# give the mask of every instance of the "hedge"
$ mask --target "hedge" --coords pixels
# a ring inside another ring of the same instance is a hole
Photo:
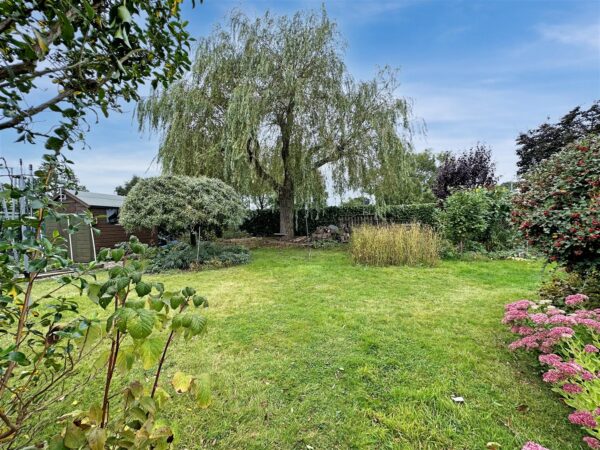
[[[377,208],[373,205],[354,207],[331,206],[320,210],[296,210],[295,231],[297,235],[307,235],[306,225],[308,225],[308,234],[313,233],[318,226],[338,225],[342,217],[348,216],[377,215],[380,220],[389,223],[406,223],[417,222],[433,226],[436,226],[436,204],[416,204],[388,206],[383,208]],[[269,236],[279,232],[279,211],[276,209],[252,210],[246,219],[240,227],[241,230],[256,236]]]

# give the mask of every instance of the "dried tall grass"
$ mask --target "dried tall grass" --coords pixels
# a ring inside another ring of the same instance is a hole
[[[423,225],[418,224],[379,226],[362,226],[354,229],[351,238],[351,254],[354,262],[373,266],[406,265],[412,266],[419,265],[433,266],[438,263],[441,246],[441,238],[431,227]]]

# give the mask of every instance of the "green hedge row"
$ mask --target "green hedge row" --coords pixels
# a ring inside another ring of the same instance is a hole
[[[300,210],[296,211],[295,230],[297,235],[307,235],[306,227],[308,224],[308,234],[313,233],[318,226],[339,225],[343,217],[376,214],[380,219],[390,223],[405,223],[418,222],[432,226],[436,226],[436,204],[413,204],[411,205],[402,205],[388,206],[384,208],[377,208],[373,205],[357,207],[346,207],[332,206],[319,210]],[[256,236],[269,236],[279,232],[279,211],[274,209],[252,211],[239,229]]]

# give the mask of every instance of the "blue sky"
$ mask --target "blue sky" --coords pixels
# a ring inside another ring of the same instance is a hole
[[[415,148],[424,149],[459,151],[480,142],[488,143],[493,149],[498,173],[504,181],[513,179],[516,170],[515,139],[519,132],[535,127],[547,119],[556,120],[576,105],[589,106],[593,100],[600,98],[600,1],[572,0],[333,0],[324,2],[330,17],[336,20],[347,43],[346,61],[350,71],[358,80],[373,77],[379,66],[388,65],[399,68],[401,85],[397,95],[412,99],[415,118],[426,123],[425,135],[415,137]],[[92,191],[111,193],[114,187],[134,175],[156,175],[160,169],[152,163],[159,143],[155,136],[141,135],[132,119],[133,104],[124,105],[124,112],[93,124],[87,139],[88,148],[74,151],[70,156],[76,163],[75,170],[82,182]],[[237,7],[251,15],[261,14],[268,9],[281,15],[306,8],[319,9],[322,1],[269,0],[206,0],[194,9],[186,8],[185,15],[194,36],[203,36],[233,8]],[[14,143],[12,133],[1,133],[0,138],[0,154],[14,164],[20,159],[38,166],[44,147]]]

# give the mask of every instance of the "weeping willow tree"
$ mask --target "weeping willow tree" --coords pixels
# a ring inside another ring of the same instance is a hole
[[[268,13],[258,19],[252,19],[239,12],[232,13],[225,25],[217,26],[211,35],[200,40],[192,70],[187,78],[172,85],[166,90],[155,91],[137,107],[140,129],[160,133],[161,139],[158,158],[165,173],[217,177],[233,185],[239,192],[249,195],[271,192],[277,196],[280,213],[280,232],[289,237],[294,236],[294,211],[296,207],[322,203],[326,195],[326,180],[339,193],[352,189],[383,197],[383,193],[403,189],[414,165],[410,142],[411,131],[409,102],[395,95],[398,84],[394,70],[384,69],[371,81],[357,81],[350,76],[343,60],[344,42],[323,9],[319,12],[299,12],[292,16],[275,17]]]

